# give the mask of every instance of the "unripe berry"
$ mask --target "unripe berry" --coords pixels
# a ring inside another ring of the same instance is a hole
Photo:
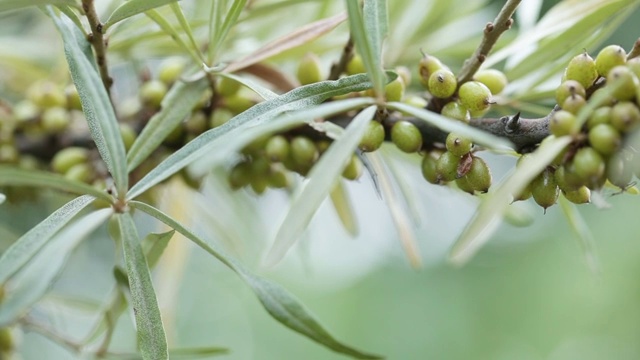
[[[604,107],[597,108],[590,116],[587,121],[587,128],[590,129],[600,124],[610,124],[610,121],[612,112],[612,108],[608,106],[602,106]]]
[[[269,173],[267,178],[268,186],[272,188],[285,188],[290,185],[291,181],[289,174],[286,170],[280,168],[278,169],[274,169]]]
[[[600,124],[589,130],[588,137],[590,145],[601,154],[606,156],[612,154],[620,147],[621,141],[620,133],[611,125],[607,124]]]
[[[183,59],[177,58],[170,58],[165,60],[159,65],[158,74],[158,79],[164,83],[169,86],[179,79],[183,72],[185,67],[185,63]]]
[[[245,111],[253,106],[254,102],[250,99],[246,97],[239,94],[234,95],[230,96],[224,98],[224,106],[234,114],[239,114]]]
[[[428,84],[428,89],[430,93],[436,97],[441,98],[449,98],[454,94],[457,87],[457,81],[455,75],[450,71],[445,69],[441,69],[436,71],[429,77]]]
[[[60,107],[66,108],[67,104],[67,100],[63,91],[54,83],[45,81],[46,82],[37,83],[31,86],[27,91],[27,98],[41,108]]]
[[[607,77],[610,70],[616,66],[625,64],[626,60],[626,54],[625,50],[621,47],[617,45],[609,45],[601,50],[597,56],[595,60],[596,66],[597,71],[600,76]]]
[[[624,101],[633,100],[636,96],[636,89],[638,85],[638,80],[631,70],[625,66],[620,65],[615,67],[609,71],[607,78],[607,84],[621,83],[612,94],[618,101]]]
[[[485,69],[479,71],[473,76],[473,80],[478,81],[482,83],[488,87],[492,94],[496,95],[502,92],[507,85],[508,81],[506,75],[502,72],[498,70],[494,69]]]
[[[265,146],[265,155],[272,161],[277,162],[281,162],[285,160],[289,156],[290,150],[290,145],[288,141],[283,135],[277,135],[270,138],[267,142]]]
[[[392,126],[391,133],[391,140],[401,151],[408,153],[412,153],[420,150],[422,143],[422,134],[416,126],[407,121],[398,121]]]
[[[359,178],[362,174],[363,170],[363,165],[360,159],[356,155],[352,155],[351,159],[347,165],[344,169],[342,175],[345,178],[349,180],[355,180]]]
[[[466,175],[467,180],[473,189],[482,193],[486,193],[489,189],[491,185],[492,179],[491,172],[484,160],[478,157],[474,156],[473,157],[470,169]]]
[[[621,188],[625,188],[631,183],[633,175],[632,167],[625,155],[626,155],[624,151],[615,154],[609,159],[606,165],[606,173],[607,177],[611,183]]]
[[[346,69],[345,69],[347,74],[349,75],[353,75],[366,72],[363,61],[360,55],[356,54],[347,62]]]
[[[228,97],[236,95],[240,89],[242,85],[237,81],[227,77],[220,76],[216,84],[216,92],[224,97]]]
[[[298,81],[303,85],[306,85],[322,81],[323,77],[321,67],[320,60],[316,54],[309,52],[300,60],[296,73]]]
[[[586,52],[576,56],[570,61],[566,70],[566,79],[578,81],[585,89],[590,87],[594,83],[598,76],[594,59],[589,56]]]
[[[584,97],[575,94],[570,96],[561,105],[562,109],[573,114],[577,114],[581,108],[585,105],[586,105],[586,101]]]
[[[251,178],[251,180],[250,185],[253,191],[258,195],[262,194],[265,191],[269,184],[269,181],[267,176],[255,176]]]
[[[131,125],[124,123],[120,123],[119,126],[120,134],[123,140],[124,145],[126,150],[128,151],[136,140],[137,135],[135,131]]]
[[[296,136],[291,140],[290,147],[290,151],[292,158],[297,165],[304,166],[308,166],[313,164],[318,159],[319,153],[313,141],[306,137],[302,136]]]
[[[546,210],[548,207],[553,206],[556,202],[559,194],[559,190],[555,180],[554,174],[548,169],[546,169],[532,181],[531,188],[532,195],[536,203]]]
[[[65,95],[67,99],[67,105],[68,109],[81,110],[82,110],[82,106],[80,98],[76,88],[72,83],[65,88]]]
[[[385,136],[385,131],[383,126],[380,122],[376,121],[371,121],[368,125],[359,144],[359,149],[365,152],[371,152],[377,150],[382,144],[384,140]]]
[[[152,107],[159,108],[163,99],[166,94],[168,90],[166,85],[162,82],[158,80],[151,80],[146,82],[141,86],[140,91],[140,95],[142,102]]]
[[[464,155],[469,153],[473,144],[471,140],[467,138],[462,137],[457,134],[453,133],[449,133],[446,139],[446,146],[447,150],[457,156],[461,157]]]
[[[556,89],[555,96],[557,104],[562,105],[567,98],[573,95],[578,95],[586,99],[586,92],[583,86],[578,82],[574,80],[566,80]]]
[[[597,151],[590,147],[583,147],[577,151],[572,162],[575,168],[575,173],[580,177],[586,181],[589,186],[598,183],[600,178],[604,175],[605,165],[604,159],[602,157]]]
[[[395,101],[401,101],[404,95],[405,90],[405,86],[404,81],[401,77],[397,77],[397,78],[385,86],[385,94],[386,100],[390,102]]]
[[[557,137],[568,135],[573,135],[577,134],[580,130],[578,124],[577,119],[573,113],[563,110],[561,110],[556,112],[552,115],[550,123],[549,122],[550,132]]]
[[[261,177],[266,175],[270,172],[271,164],[268,159],[263,156],[256,156],[252,158],[250,163],[251,169],[251,173],[253,177]]]
[[[228,109],[220,108],[216,108],[211,114],[209,120],[209,128],[215,128],[221,126],[231,119],[234,115]]]
[[[438,175],[438,179],[444,181],[452,181],[459,177],[458,170],[461,158],[447,151],[442,154],[436,163],[436,171]]]
[[[34,103],[28,100],[22,100],[16,104],[13,108],[13,114],[14,118],[18,123],[22,123],[27,122],[34,120],[39,116],[40,112],[40,108]]]
[[[6,353],[8,360],[12,358],[10,354],[12,353],[16,346],[14,338],[10,328],[6,327],[2,327],[0,330],[0,355],[3,359]],[[0,297],[0,302],[2,299]]]
[[[602,107],[604,106],[608,106],[610,107],[616,104],[618,101],[615,97],[610,94],[605,94],[604,97],[600,106]],[[605,86],[597,89],[591,94],[590,99],[593,98],[603,96],[599,94],[608,91]]]
[[[455,183],[458,188],[462,191],[472,195],[476,194],[475,193],[475,191],[473,187],[470,183],[467,176],[466,175],[462,177],[455,180]]]
[[[470,81],[461,85],[461,86],[458,92],[461,104],[465,107],[472,113],[476,111],[481,111],[489,109],[491,102],[491,91],[483,84],[476,81]]]
[[[18,162],[20,158],[20,154],[17,148],[12,144],[8,143],[6,144],[0,144],[0,163],[14,163]]]
[[[427,100],[417,95],[409,95],[404,97],[403,102],[408,105],[418,108],[425,108],[428,104]]]
[[[585,186],[582,186],[576,190],[564,192],[563,193],[566,199],[575,204],[585,204],[590,202],[590,189]]]
[[[556,170],[554,174],[555,180],[558,187],[563,191],[567,192],[576,190],[581,187],[585,183],[583,180],[570,170],[568,166],[559,166]]]
[[[444,105],[441,111],[441,115],[450,118],[462,121],[462,122],[469,123],[470,119],[470,114],[467,108],[459,103],[453,101]]]
[[[640,79],[640,57],[636,57],[627,61],[626,65],[636,77],[636,78]]]
[[[261,153],[269,139],[271,138],[271,134],[264,134],[253,140],[242,149],[241,152],[246,155],[252,155],[250,156],[258,155]]]
[[[70,180],[86,183],[90,183],[94,176],[94,171],[92,167],[87,163],[79,163],[72,166],[64,173],[64,177]]]
[[[67,172],[74,165],[82,163],[86,163],[89,159],[89,152],[86,148],[76,147],[68,147],[57,152],[54,156],[51,162],[51,167],[53,171],[63,174]]]
[[[421,165],[422,175],[429,183],[434,184],[439,184],[439,177],[437,172],[436,167],[437,160],[432,153],[428,153],[424,155]]]
[[[411,72],[406,66],[398,66],[394,69],[398,75],[398,77],[402,79],[404,85],[407,87],[411,85],[411,79],[412,81]]]
[[[640,111],[634,103],[626,101],[617,103],[612,109],[610,122],[613,126],[622,133],[630,131],[636,128],[640,123]]]
[[[420,61],[418,66],[418,70],[420,77],[420,81],[422,85],[426,88],[428,87],[428,82],[432,74],[438,70],[446,68],[436,57],[425,54]]]
[[[191,115],[183,124],[184,127],[187,133],[197,135],[207,130],[208,127],[206,115],[201,111],[194,111]]]
[[[251,173],[251,165],[247,162],[243,161],[238,163],[233,167],[229,173],[228,179],[230,187],[235,190],[248,185],[251,181],[252,176]]]
[[[58,107],[50,107],[43,112],[41,120],[41,124],[44,131],[51,134],[59,133],[67,128],[71,122],[71,117],[69,113],[66,108]]]

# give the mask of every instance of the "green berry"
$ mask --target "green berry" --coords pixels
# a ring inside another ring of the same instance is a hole
[[[628,67],[620,65],[615,67],[609,71],[607,78],[607,84],[612,84],[614,83],[619,84],[615,91],[613,91],[613,97],[620,101],[626,101],[633,100],[636,96],[636,89],[638,85],[638,80]]]
[[[427,100],[420,96],[416,95],[409,95],[404,97],[403,102],[408,105],[418,108],[425,108],[428,104]]]
[[[158,79],[165,84],[169,86],[179,79],[183,72],[185,67],[185,61],[180,58],[169,58],[164,61],[159,65],[158,74]]]
[[[260,177],[269,173],[271,168],[271,164],[267,158],[263,156],[256,156],[251,158],[250,164],[251,166],[251,173],[253,177]]]
[[[64,108],[67,107],[67,99],[64,92],[56,84],[46,81],[45,82],[37,83],[31,86],[27,91],[27,98],[41,108],[60,107]]]
[[[317,148],[320,155],[321,155],[326,151],[327,151],[330,146],[332,142],[328,140],[323,140],[325,139],[321,140],[317,140],[315,143],[316,147]]]
[[[65,88],[65,95],[67,99],[67,105],[68,109],[81,110],[82,110],[82,106],[80,97],[75,86],[72,83]]]
[[[457,87],[457,81],[455,75],[450,71],[446,69],[440,69],[431,74],[429,78],[427,87],[430,93],[436,97],[441,98],[449,98],[454,94]]]
[[[86,183],[90,183],[94,176],[94,171],[92,167],[87,163],[79,163],[72,166],[63,174],[65,178],[70,180],[75,181]]]
[[[391,133],[391,140],[402,152],[411,153],[418,151],[422,146],[422,135],[419,129],[411,123],[407,121],[398,121],[392,126]]]
[[[469,153],[473,144],[471,140],[467,138],[462,137],[454,133],[449,133],[446,139],[446,146],[447,150],[457,156],[461,157]]]
[[[576,56],[570,61],[566,70],[566,80],[574,80],[578,82],[586,89],[592,86],[598,76],[595,60],[585,52]]]
[[[163,99],[166,94],[168,90],[167,86],[162,82],[158,80],[151,80],[146,82],[141,86],[140,91],[140,95],[142,102],[150,106],[155,108],[159,108]]]
[[[597,56],[595,60],[596,66],[597,71],[600,76],[607,77],[610,70],[619,65],[622,65],[626,63],[626,54],[625,50],[621,47],[617,45],[609,45],[601,50]]]
[[[577,151],[574,157],[573,162],[576,174],[590,185],[598,183],[600,178],[603,177],[605,169],[605,163],[603,157],[594,149],[590,147],[583,147]]]
[[[405,86],[406,87],[410,86],[412,78],[411,77],[411,71],[405,66],[396,66],[395,70],[399,77],[402,81]]]
[[[625,188],[631,183],[633,175],[632,167],[627,158],[625,152],[618,152],[611,157],[608,161],[606,167],[606,173],[607,177],[611,183],[621,188]]]
[[[420,77],[420,81],[425,88],[428,88],[428,82],[432,74],[438,70],[446,68],[436,57],[425,54],[421,59],[418,66],[418,69]]]
[[[579,128],[576,116],[572,113],[564,110],[561,110],[554,113],[551,118],[549,125],[551,133],[558,137],[568,135],[574,135],[578,133],[580,129]]]
[[[352,155],[347,165],[344,169],[342,173],[343,177],[349,180],[354,180],[358,179],[361,175],[363,171],[363,165],[361,160],[356,155]]]
[[[269,180],[268,176],[255,176],[251,178],[251,180],[250,185],[253,191],[258,195],[262,194],[265,191],[269,184]]]
[[[291,184],[291,180],[289,174],[286,170],[280,168],[278,169],[274,169],[269,173],[267,178],[268,186],[272,188],[286,188]]]
[[[124,123],[120,123],[119,126],[120,134],[123,140],[124,145],[126,150],[128,151],[136,140],[137,135],[135,131],[131,125]]]
[[[621,134],[612,125],[606,124],[599,124],[588,131],[588,137],[590,145],[601,154],[606,156],[612,154],[620,147],[621,141]]]
[[[452,181],[460,177],[458,173],[458,169],[460,162],[461,158],[447,151],[442,154],[439,158],[436,163],[436,171],[438,175],[438,179],[444,181]]]
[[[238,163],[233,167],[229,173],[228,180],[231,188],[235,190],[243,187],[249,184],[251,181],[252,176],[251,171],[251,164],[245,161],[243,161]]]
[[[224,97],[228,97],[236,95],[241,88],[242,84],[233,79],[223,76],[219,76],[216,85],[216,92],[220,95]]]
[[[548,207],[553,206],[556,202],[559,194],[559,190],[555,180],[553,172],[548,169],[546,169],[531,182],[531,192],[535,202],[546,210]]]
[[[491,102],[491,91],[483,84],[476,81],[470,81],[461,85],[458,92],[461,104],[465,107],[472,113],[478,111],[483,111],[489,109]]]
[[[296,136],[291,140],[290,147],[290,152],[293,160],[297,165],[302,166],[307,166],[309,167],[318,159],[319,153],[313,141],[306,137],[302,136]]]
[[[460,178],[456,179],[455,178],[455,183],[458,188],[462,191],[467,193],[473,195],[475,194],[475,190],[469,181],[467,176],[466,175]]]
[[[43,112],[41,119],[41,124],[44,131],[51,134],[62,132],[64,130],[70,125],[71,121],[71,117],[69,113],[66,108],[58,107],[50,107]]]
[[[555,96],[557,104],[562,105],[567,98],[573,95],[578,95],[586,99],[586,92],[584,87],[578,82],[574,80],[566,80],[556,89]]]
[[[622,101],[615,105],[612,109],[610,121],[613,126],[618,130],[623,133],[628,132],[636,128],[640,123],[640,111],[634,103],[626,101]]]
[[[587,121],[587,128],[590,129],[600,124],[610,124],[611,115],[612,111],[612,108],[608,106],[602,106],[604,107],[597,108],[590,116]]]
[[[423,176],[429,183],[434,184],[439,184],[439,177],[436,168],[437,159],[433,155],[432,153],[428,153],[424,155],[421,166]]]
[[[383,126],[380,122],[376,121],[370,121],[359,144],[359,149],[365,152],[371,152],[377,150],[381,146],[384,141],[385,137],[385,131]]]
[[[568,97],[561,106],[562,110],[564,110],[573,114],[577,114],[584,105],[586,105],[586,101],[584,97],[575,94]]]
[[[640,57],[634,57],[636,58],[629,59],[626,64],[626,65],[636,77],[636,78],[640,79]]]
[[[209,128],[215,128],[221,126],[227,122],[232,118],[233,118],[233,114],[228,109],[220,108],[216,108],[211,114],[209,120]]]
[[[198,135],[207,130],[208,127],[207,118],[203,111],[194,111],[191,115],[183,124],[184,128],[187,133],[191,134]]]
[[[593,98],[604,96],[600,106],[602,107],[604,106],[608,106],[610,107],[614,105],[618,102],[618,100],[610,94],[600,95],[601,93],[608,92],[608,90],[606,87],[602,87],[595,90],[591,95],[589,99],[595,99]]]
[[[61,150],[55,154],[51,162],[51,166],[52,170],[58,173],[63,174],[67,172],[72,166],[79,164],[88,162],[89,158],[89,152],[86,148],[76,147],[68,147]]]
[[[389,83],[385,87],[385,94],[386,100],[390,102],[397,101],[401,101],[404,95],[405,89],[405,83],[401,77],[397,77],[396,79]]]
[[[16,104],[13,108],[13,113],[14,119],[20,123],[28,122],[36,119],[40,114],[40,108],[36,104],[29,100],[22,100]]]
[[[470,169],[465,176],[467,180],[473,189],[482,193],[486,193],[491,185],[492,179],[491,173],[489,168],[485,161],[479,157],[473,156]]]
[[[267,142],[265,146],[265,155],[272,161],[277,162],[281,162],[285,160],[289,155],[290,149],[290,145],[288,141],[283,135],[277,135],[270,138]]]
[[[302,85],[306,85],[322,81],[323,77],[321,68],[320,59],[314,53],[308,52],[301,60],[298,66],[296,74],[298,80]]]
[[[591,193],[590,189],[585,186],[582,186],[576,190],[564,192],[563,193],[566,199],[573,203],[578,204],[584,204],[590,202],[590,193]]]
[[[508,84],[508,80],[505,74],[499,70],[491,69],[486,69],[478,71],[473,77],[473,80],[478,81],[482,83],[488,87],[492,94],[497,94],[501,93]]]
[[[20,159],[20,154],[17,148],[12,144],[9,143],[5,144],[0,144],[0,163],[17,163]]]
[[[470,121],[470,113],[466,107],[457,102],[449,102],[442,107],[441,113],[443,116],[461,121],[467,123]]]
[[[239,94],[234,95],[225,97],[224,100],[224,106],[234,114],[239,114],[247,110],[252,107],[255,103],[250,99],[246,97]]]
[[[14,358],[9,354],[12,353],[16,346],[14,338],[10,328],[6,327],[2,327],[0,330],[0,355],[3,359],[6,353],[8,359]],[[0,302],[2,299],[0,297]]]
[[[363,61],[360,55],[356,54],[347,62],[346,69],[345,69],[347,74],[349,75],[353,75],[361,73],[365,73],[366,71]]]

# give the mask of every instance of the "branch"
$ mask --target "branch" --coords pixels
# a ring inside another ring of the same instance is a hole
[[[457,77],[457,81],[459,86],[465,82],[469,81],[480,67],[499,38],[504,32],[510,28],[513,23],[512,16],[522,0],[507,0],[499,13],[493,22],[487,23],[484,30],[484,36],[479,46],[471,57],[466,60]]]
[[[353,52],[354,46],[353,38],[350,36],[344,48],[341,56],[338,62],[334,63],[331,68],[329,76],[327,80],[337,80],[340,76],[345,70],[348,63],[353,56]]]
[[[102,32],[103,26],[98,17],[94,4],[94,0],[82,0],[83,9],[91,29],[91,33],[88,39],[92,45],[95,51],[97,63],[103,83],[109,95],[110,95],[110,89],[113,81],[109,74],[108,70],[106,54],[106,43]]]

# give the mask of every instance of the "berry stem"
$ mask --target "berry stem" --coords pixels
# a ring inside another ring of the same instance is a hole
[[[489,23],[485,26],[483,39],[473,55],[468,59],[465,62],[457,77],[458,82],[458,86],[470,80],[485,60],[491,50],[503,33],[510,28],[513,22],[512,16],[522,0],[507,0],[494,21]]]
[[[113,81],[109,74],[108,69],[106,53],[106,42],[103,35],[103,25],[100,21],[94,5],[94,0],[82,0],[82,6],[91,29],[91,33],[88,38],[94,49],[97,63],[100,73],[102,81],[108,94],[110,95],[110,89]]]

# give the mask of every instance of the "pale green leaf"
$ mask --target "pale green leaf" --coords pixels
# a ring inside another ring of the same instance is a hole
[[[169,351],[171,359],[201,359],[208,356],[213,356],[229,354],[229,350],[225,348],[219,347],[203,347],[201,348],[170,349]]]
[[[330,196],[332,203],[337,215],[344,227],[350,235],[357,236],[359,231],[358,229],[358,225],[349,196],[344,187],[344,183],[341,179],[330,192]]]
[[[359,74],[332,81],[326,81],[300,87],[271,100],[260,103],[233,118],[222,126],[208,130],[172,154],[130,189],[127,199],[134,198],[156,184],[172,175],[196,159],[211,152],[212,146],[215,146],[217,139],[224,136],[232,139],[240,134],[249,127],[271,121],[275,117],[283,112],[308,108],[334,96],[365,90],[371,87],[371,83],[367,81],[365,74]]]
[[[65,16],[58,14],[49,7],[47,13],[51,17],[62,36],[64,43],[65,54],[73,80],[81,99],[83,111],[89,125],[89,130],[101,156],[114,180],[119,196],[125,195],[128,185],[128,177],[126,169],[126,160],[125,149],[114,110],[109,97],[100,76],[95,67],[95,61],[89,59],[79,44],[87,42],[86,38],[78,38],[77,27]]]
[[[123,243],[123,249],[136,323],[138,344],[143,359],[155,360],[168,359],[168,347],[160,313],[149,269],[133,219],[129,213],[116,214]]]
[[[320,205],[331,191],[352,156],[370,121],[376,113],[376,106],[371,106],[359,113],[350,123],[343,135],[338,139],[334,141],[308,174],[307,179],[297,190],[292,199],[290,208],[280,226],[264,261],[265,266],[271,267],[281,261],[307,227]]]
[[[0,193],[0,204],[4,203],[6,200],[6,195],[5,195],[2,193]]]
[[[382,51],[384,41],[388,34],[388,25],[387,0],[370,0],[363,3],[363,14],[366,31],[372,51],[378,63],[376,66],[378,66],[382,79],[384,79],[382,59]]]
[[[544,170],[563,149],[571,143],[571,136],[555,138],[544,141],[527,161],[527,165],[516,168],[515,172],[504,181],[481,202],[478,210],[468,226],[464,230],[453,246],[450,255],[450,259],[454,264],[461,265],[468,261],[491,237],[500,224],[506,210],[512,200],[512,196],[519,193],[539,174]]]
[[[168,35],[187,53],[191,56],[195,63],[200,64],[203,62],[199,49],[194,49],[185,42],[182,38],[178,32],[164,16],[154,9],[145,11],[145,15],[155,22],[164,32]]]
[[[4,327],[12,323],[27,312],[31,306],[39,300],[47,291],[66,263],[69,255],[82,240],[100,226],[106,222],[113,212],[111,208],[96,211],[80,219],[68,226],[51,238],[47,244],[25,265],[9,279],[5,288],[5,294],[0,311],[0,327]]]
[[[52,5],[61,6],[65,5],[77,7],[79,2],[72,0],[0,0],[0,12],[15,10],[27,7],[34,6]]]
[[[86,194],[91,195],[97,198],[110,202],[113,200],[107,193],[84,183],[68,179],[60,175],[49,172],[34,170],[28,170],[6,165],[0,165],[0,186],[30,186],[58,190],[81,195]]]
[[[564,196],[560,196],[559,201],[560,206],[571,228],[575,234],[579,246],[589,270],[594,274],[601,274],[600,263],[596,250],[594,238],[588,226],[574,204],[567,200]]]
[[[201,99],[203,93],[210,83],[204,78],[197,81],[187,83],[179,81],[174,84],[162,101],[160,111],[153,115],[133,144],[127,155],[128,167],[128,171],[132,171],[144,161],[191,112]]]
[[[163,233],[150,233],[144,238],[143,242],[143,246],[145,249],[145,253],[147,260],[148,265],[150,269],[153,269],[159,260],[164,251],[175,232],[174,230]]]
[[[285,326],[337,352],[361,359],[379,359],[380,357],[375,355],[364,353],[340,343],[327,332],[308,311],[290,294],[280,286],[276,284],[251,273],[241,264],[234,259],[226,255],[213,244],[197,235],[166,214],[151,206],[137,201],[131,201],[129,205],[146,213],[159,220],[183,235],[207,252],[215,257],[239,275],[252,289],[269,314]]]
[[[402,103],[396,102],[392,102],[387,104],[389,108],[397,110],[423,120],[432,125],[446,132],[453,132],[473,140],[473,142],[481,145],[489,149],[502,149],[514,146],[509,141],[486,132],[472,127],[459,121],[453,120],[436,113],[427,110]]]
[[[10,246],[0,257],[0,284],[4,283],[19,270],[42,249],[51,238],[77,214],[94,200],[93,196],[84,195],[73,200],[64,205],[26,233]]]
[[[274,99],[279,95],[265,87],[255,82],[243,77],[238,76],[234,74],[221,72],[216,75],[224,77],[237,81],[253,91],[265,100],[272,100]]]
[[[57,6],[57,8],[74,22],[78,29],[80,31],[85,35],[83,36],[88,36],[79,15],[72,9],[72,7],[65,5],[61,5],[63,6]]]
[[[155,8],[175,2],[180,0],[130,0],[123,3],[117,8],[113,12],[103,26],[104,32],[112,25],[120,21]]]
[[[241,13],[245,6],[247,0],[233,0],[231,6],[226,14],[222,17],[224,20],[218,23],[219,26],[212,30],[212,36],[210,39],[210,55],[213,60],[217,55],[221,45],[228,35],[231,29],[236,23]],[[217,17],[222,15],[221,9],[219,7]]]
[[[181,26],[189,41],[191,46],[198,55],[198,57],[204,64],[204,58],[200,50],[200,48],[195,39],[193,32],[189,23],[184,14],[182,8],[179,3],[175,2],[170,4],[170,6],[174,14],[178,20]]]

